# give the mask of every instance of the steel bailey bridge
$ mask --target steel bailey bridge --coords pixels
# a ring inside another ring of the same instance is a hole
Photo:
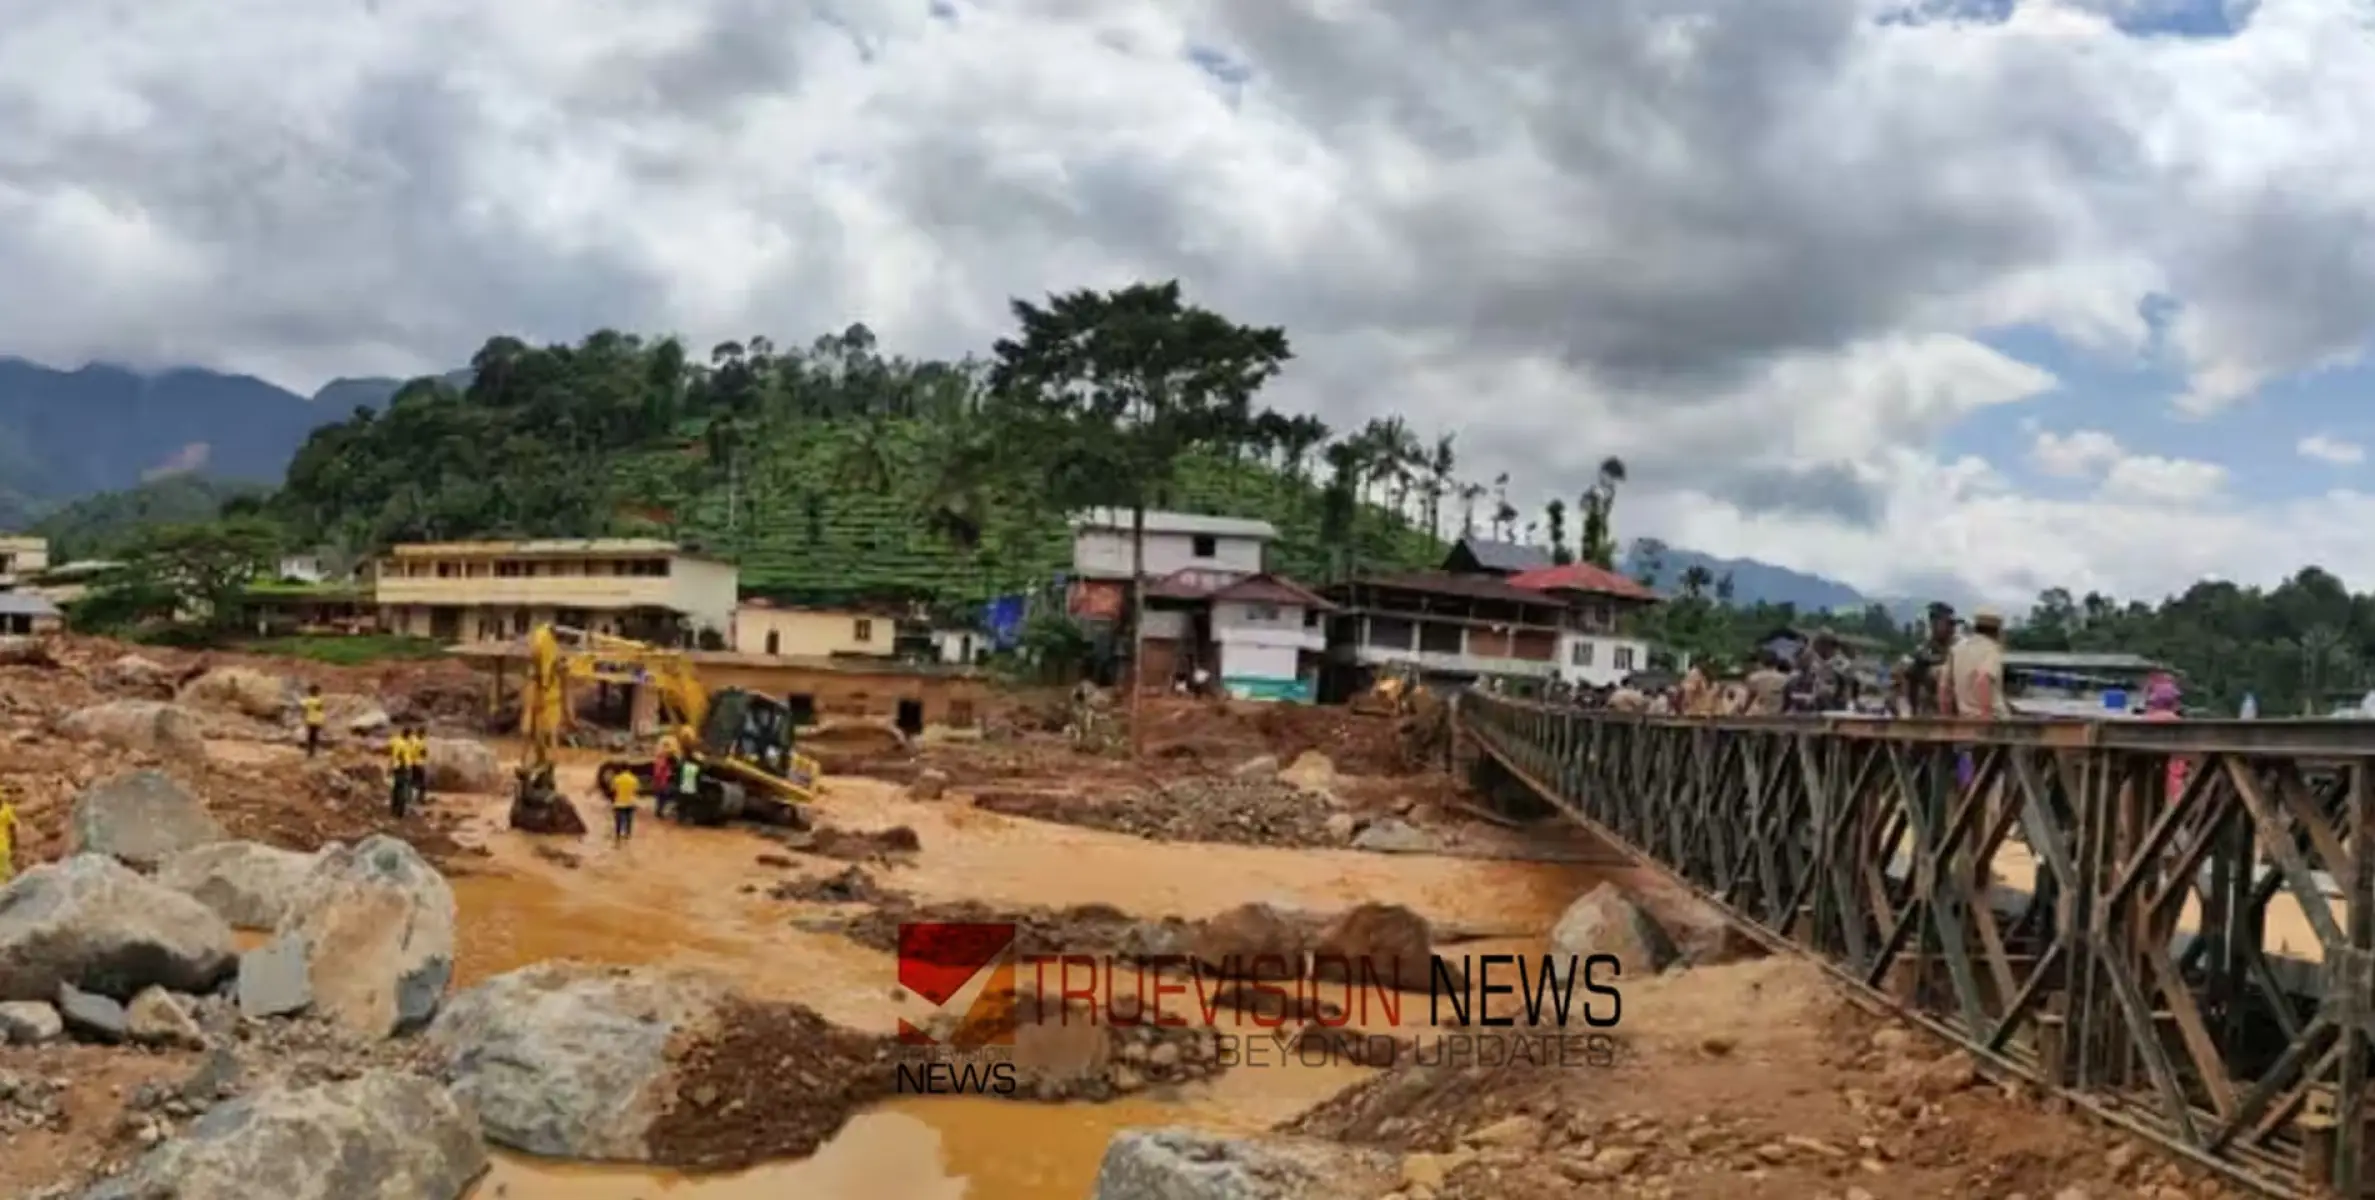
[[[1714,903],[1769,947],[1813,958],[1850,986],[1972,1050],[1987,1065],[2269,1194],[2375,1197],[2366,1100],[2375,1031],[2375,723],[2326,721],[2166,722],[1876,720],[1848,718],[1663,718],[1580,711],[1472,691],[1455,700],[1456,742],[1477,771],[1507,777]]]

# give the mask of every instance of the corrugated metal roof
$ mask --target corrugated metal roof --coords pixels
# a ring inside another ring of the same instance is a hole
[[[2125,652],[2080,652],[2007,650],[2002,657],[2007,669],[2133,671],[2146,672],[2167,669],[2164,665],[2143,656]]]
[[[1247,577],[1213,592],[1213,600],[1274,604],[1312,608],[1322,611],[1334,611],[1336,605],[1289,579],[1265,573]]]
[[[1549,553],[1537,547],[1480,538],[1471,535],[1463,537],[1453,548],[1453,558],[1463,546],[1479,566],[1487,570],[1513,572],[1530,571],[1555,565]],[[1449,556],[1445,568],[1449,569]]]
[[[49,601],[41,596],[15,591],[0,592],[0,615],[15,615],[39,617],[53,617],[59,615],[59,610]]]
[[[1148,510],[1144,515],[1144,529],[1150,533],[1223,536],[1274,541],[1279,535],[1277,528],[1267,521],[1171,511]],[[1132,528],[1132,514],[1128,509],[1099,508],[1086,510],[1074,515],[1070,523],[1074,530],[1113,530],[1127,532]]]

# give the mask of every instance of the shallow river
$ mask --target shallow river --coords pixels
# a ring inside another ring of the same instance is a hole
[[[770,899],[764,889],[788,873],[756,859],[782,850],[752,831],[689,829],[641,818],[633,841],[615,849],[604,835],[570,845],[581,863],[567,867],[532,852],[530,839],[493,828],[502,806],[485,812],[488,868],[453,881],[461,909],[457,987],[545,958],[680,964],[725,970],[756,996],[798,1001],[845,1025],[890,1032],[899,1014],[892,957],[836,936],[794,929],[792,919],[829,910]],[[1324,911],[1370,900],[1407,904],[1439,924],[1536,938],[1594,878],[1587,867],[1165,843],[980,812],[955,801],[912,803],[894,785],[839,778],[815,811],[819,820],[853,830],[908,825],[924,844],[913,866],[867,868],[880,883],[924,898],[1049,907],[1103,902],[1140,917],[1202,917],[1251,900]],[[1107,1140],[1116,1129],[1169,1123],[1245,1131],[1275,1124],[1359,1079],[1357,1068],[1237,1070],[1166,1100],[1143,1096],[1109,1104],[1052,1106],[985,1099],[917,1098],[890,1103],[859,1117],[814,1157],[727,1177],[686,1178],[655,1171],[547,1163],[505,1155],[474,1195],[521,1200],[723,1200],[794,1195],[819,1200],[1037,1200],[1086,1196]],[[590,758],[566,766],[560,780],[594,816]],[[842,865],[794,855],[804,873],[826,873]]]

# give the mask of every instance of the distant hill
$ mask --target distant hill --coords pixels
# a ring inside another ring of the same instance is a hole
[[[1851,586],[1829,578],[1750,559],[1720,557],[1669,545],[1663,551],[1656,583],[1661,592],[1675,591],[1682,573],[1694,565],[1704,568],[1712,578],[1733,577],[1733,602],[1740,605],[1767,604],[1790,604],[1802,612],[1862,609],[1874,602]],[[1639,575],[1640,566],[1629,549],[1620,565],[1628,575]]]
[[[0,526],[19,526],[76,498],[133,487],[164,476],[191,472],[226,481],[277,482],[296,449],[316,425],[345,411],[321,409],[303,397],[254,377],[191,369],[144,373],[102,363],[61,371],[21,359],[0,358],[0,481]]]
[[[79,498],[62,505],[31,524],[31,532],[50,539],[53,561],[109,557],[145,526],[207,521],[219,515],[225,502],[239,496],[265,496],[270,490],[265,484],[219,481],[192,474],[175,474],[126,489]]]
[[[327,383],[314,394],[312,402],[324,422],[347,419],[358,408],[380,411],[409,380],[392,377],[342,377]],[[474,374],[466,368],[447,373],[441,377],[442,381],[458,389],[468,386]]]

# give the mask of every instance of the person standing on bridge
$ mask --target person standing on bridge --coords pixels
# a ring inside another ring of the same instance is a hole
[[[1946,715],[1963,720],[1993,721],[2010,715],[2003,679],[2002,616],[1992,609],[1982,608],[1973,614],[1970,634],[1957,641],[1948,657],[1940,688],[1940,709]],[[1975,764],[1969,749],[1957,753],[1957,783],[1968,789],[1975,772]]]
[[[1928,637],[1910,655],[1907,663],[1904,693],[1911,716],[1940,716],[1941,682],[1945,666],[1953,650],[1958,634],[1956,615],[1952,605],[1942,602],[1932,602],[1928,607]]]

